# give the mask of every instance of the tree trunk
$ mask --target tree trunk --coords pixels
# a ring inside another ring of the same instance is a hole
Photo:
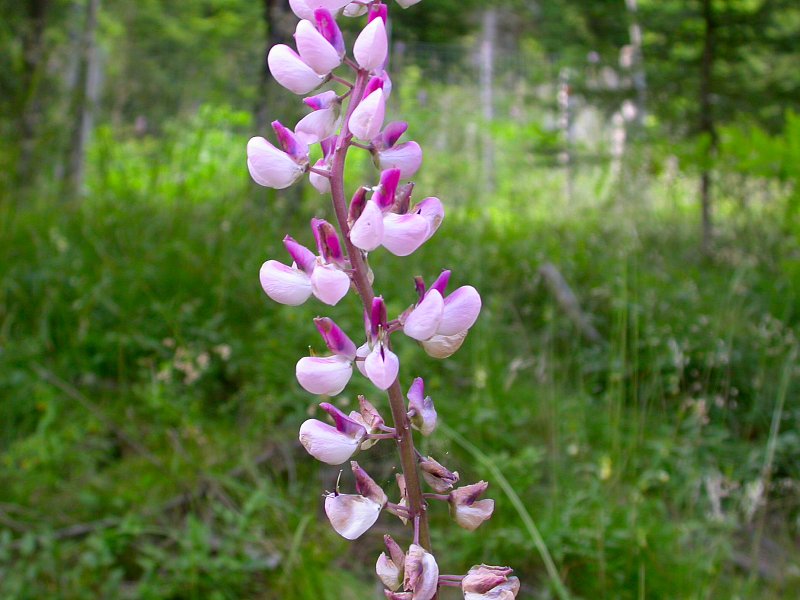
[[[98,99],[100,78],[98,54],[96,40],[97,18],[101,0],[86,0],[86,19],[81,44],[77,78],[73,96],[72,111],[74,123],[68,151],[67,171],[65,179],[68,195],[79,194],[83,191],[85,167],[85,158],[93,127],[95,107]]]
[[[484,191],[487,195],[493,193],[495,185],[494,145],[490,127],[494,117],[494,60],[497,35],[497,13],[495,8],[488,8],[483,11],[482,26],[480,84],[481,82],[481,100],[483,111],[484,127],[481,141],[483,154],[482,158]]]
[[[631,70],[633,83],[636,94],[636,110],[635,122],[639,130],[643,124],[646,113],[646,103],[647,91],[646,72],[644,66],[644,59],[642,47],[642,31],[638,16],[638,9],[637,0],[625,0],[630,19],[629,32],[631,47],[633,52]]]
[[[708,254],[711,249],[713,233],[712,208],[712,169],[711,165],[717,146],[717,135],[714,121],[713,108],[713,71],[715,56],[715,48],[716,24],[712,0],[702,0],[702,17],[704,24],[704,44],[701,62],[700,85],[700,120],[699,125],[700,133],[707,137],[707,148],[701,174],[700,189],[702,216],[701,248],[704,254]]]

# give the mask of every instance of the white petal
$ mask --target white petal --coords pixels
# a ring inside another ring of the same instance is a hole
[[[376,89],[363,99],[350,116],[349,125],[350,131],[357,137],[366,141],[370,141],[378,135],[383,125],[385,114],[385,99],[383,89]]]
[[[400,169],[402,179],[407,179],[413,176],[417,172],[421,165],[422,161],[422,151],[418,143],[413,141],[409,141],[379,152],[378,156],[379,166],[381,170],[396,168]]]
[[[357,359],[360,358],[365,359],[371,353],[370,348],[368,343],[364,343],[363,345],[357,348],[356,355]],[[360,373],[365,377],[367,377],[367,373],[364,364],[365,360],[356,360],[356,365]]]
[[[349,460],[358,448],[362,437],[354,438],[339,431],[334,427],[316,419],[309,419],[300,426],[299,439],[304,448],[315,458],[330,465],[339,465]]]
[[[349,17],[357,17],[362,16],[367,13],[368,7],[362,3],[350,2],[345,8],[343,12],[344,16]]]
[[[376,572],[383,585],[392,591],[396,591],[402,583],[402,579],[400,570],[390,558],[385,553],[381,553],[376,563]]]
[[[418,212],[422,216],[429,222],[429,228],[428,239],[434,234],[440,225],[444,217],[444,210],[441,201],[435,197],[429,197],[418,203],[414,208],[414,212]]]
[[[434,336],[439,326],[442,317],[444,302],[440,293],[435,289],[431,289],[425,296],[421,302],[415,307],[406,319],[403,328],[403,332],[410,337],[417,340],[422,341],[426,340]]]
[[[372,351],[366,358],[364,362],[364,366],[367,376],[374,385],[382,390],[388,389],[396,379],[399,371],[399,358],[389,349],[377,344]]]
[[[435,335],[429,339],[422,342],[422,345],[427,354],[435,358],[447,358],[456,352],[461,346],[468,333],[468,329],[453,335],[448,336],[440,335]]]
[[[275,301],[286,305],[295,306],[302,304],[308,299],[312,291],[311,281],[306,273],[296,268],[293,268],[273,260],[269,260],[262,265],[259,275],[262,288],[269,297]]]
[[[366,204],[362,213],[353,225],[350,231],[349,236],[352,243],[358,248],[365,251],[371,251],[377,248],[382,242],[384,233],[384,221],[382,212],[375,202],[370,200]]]
[[[459,505],[453,508],[452,513],[453,517],[457,524],[466,529],[472,531],[476,529],[485,521],[491,517],[494,509],[494,500],[490,499],[477,500],[471,505]]]
[[[421,1],[419,0],[397,0],[398,4],[403,8],[405,9]]]
[[[444,301],[444,309],[440,325],[437,333],[444,336],[454,335],[470,328],[475,322],[480,312],[481,306],[481,297],[475,288],[471,286],[462,286],[447,296]]]
[[[346,539],[351,540],[357,539],[376,522],[381,510],[381,505],[369,499],[359,495],[341,494],[329,494],[325,501],[325,511],[335,531]]]
[[[252,137],[247,144],[247,165],[252,178],[260,185],[276,189],[283,189],[289,186],[302,176],[305,168],[297,163],[286,153],[278,149],[262,137]]]
[[[330,395],[336,395],[344,389],[352,375],[352,363],[345,357],[331,356],[329,357],[305,357],[300,359],[296,366],[296,376],[301,386],[307,391],[313,394]]]
[[[422,561],[422,576],[417,581],[414,591],[412,600],[430,600],[437,594],[438,586],[439,568],[432,554],[425,552]]]
[[[289,47],[283,44],[278,44],[270,49],[267,60],[270,72],[279,84],[296,94],[305,94],[322,84],[325,78],[318,74],[309,66]]]
[[[408,256],[421,246],[428,238],[429,225],[427,220],[420,215],[412,213],[401,215],[394,213],[385,213],[383,221],[384,232],[382,244],[386,249],[397,256]]]
[[[338,107],[332,107],[325,109],[314,111],[302,118],[297,124],[295,128],[295,133],[298,139],[308,144],[317,143],[326,138],[334,134],[338,125]]]
[[[361,68],[371,71],[383,67],[386,60],[388,49],[388,42],[386,29],[382,18],[375,18],[362,30],[355,42],[353,48],[353,55]]]
[[[350,279],[348,275],[333,265],[318,265],[314,269],[310,279],[313,293],[318,299],[327,304],[332,306],[337,304],[347,293],[350,288]]]
[[[315,27],[310,20],[304,20],[299,21],[294,35],[298,52],[303,61],[318,74],[324,76],[340,65],[341,60],[336,50]]]

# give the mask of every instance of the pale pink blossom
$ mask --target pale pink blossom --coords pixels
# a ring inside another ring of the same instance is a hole
[[[357,463],[353,461],[351,465],[356,481],[357,494],[339,494],[338,491],[332,494],[328,494],[325,501],[325,511],[335,531],[348,540],[353,540],[358,538],[374,524],[388,500],[385,494],[381,489]]]
[[[269,70],[279,84],[295,94],[305,94],[320,86],[326,78],[318,74],[314,69],[304,62],[296,52],[288,46],[283,44],[278,44],[270,49],[267,59]]]
[[[315,323],[327,346],[333,355],[326,357],[304,357],[299,360],[296,367],[296,376],[301,386],[307,391],[311,393],[331,396],[340,393],[348,383],[352,375],[352,363],[356,355],[356,347],[347,335],[329,318],[316,318]]]
[[[386,61],[388,50],[388,39],[384,19],[380,17],[371,20],[361,32],[354,43],[353,50],[353,54],[357,62],[361,68],[371,71],[382,68]]]
[[[263,137],[252,137],[247,144],[247,165],[252,178],[260,185],[276,189],[284,189],[290,186],[302,176],[306,169],[307,164],[299,163],[286,153],[275,147]]]
[[[330,465],[339,465],[349,460],[358,449],[361,443],[367,437],[367,432],[362,425],[351,419],[329,403],[321,403],[320,407],[332,416],[335,423],[335,427],[316,419],[309,419],[302,424],[299,433],[299,440],[306,450],[315,458]]]

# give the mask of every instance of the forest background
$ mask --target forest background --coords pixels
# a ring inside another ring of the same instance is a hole
[[[434,545],[450,573],[483,561],[513,565],[523,582],[521,598],[558,598],[559,580],[572,598],[796,598],[800,593],[800,428],[798,333],[800,321],[800,6],[794,0],[425,0],[410,11],[392,11],[392,114],[402,114],[426,156],[416,189],[444,200],[448,215],[428,251],[408,261],[382,260],[377,275],[389,297],[410,297],[414,274],[430,278],[441,265],[478,287],[484,297],[483,315],[460,352],[425,376],[448,434],[427,449],[468,480],[489,479],[498,510],[477,536],[456,530],[444,512],[433,516]],[[310,323],[319,306],[287,310],[270,302],[258,287],[258,266],[278,254],[282,235],[301,230],[322,204],[310,186],[279,192],[254,186],[245,167],[245,142],[275,119],[295,123],[298,104],[271,81],[263,63],[267,47],[290,39],[296,21],[283,0],[0,0],[0,598],[245,598],[340,599],[379,597],[372,566],[382,542],[377,534],[351,544],[337,537],[320,516],[319,489],[333,489],[336,473],[307,461],[295,433],[314,406],[290,375],[295,362],[315,340]],[[414,369],[424,360],[419,349],[405,344],[399,358]],[[356,180],[371,167],[355,159],[348,167]]]

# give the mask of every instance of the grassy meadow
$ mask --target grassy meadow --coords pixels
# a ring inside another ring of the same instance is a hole
[[[492,129],[497,169],[492,189],[481,175],[481,131],[458,102],[417,108],[411,88],[399,87],[398,108],[427,153],[414,196],[438,195],[448,212],[436,236],[408,260],[374,252],[375,287],[398,313],[414,300],[413,275],[434,278],[443,267],[453,269],[453,284],[474,284],[484,296],[484,311],[461,350],[446,362],[430,360],[410,339],[397,340],[403,378],[423,376],[444,424],[443,432],[421,446],[469,481],[487,479],[496,515],[473,535],[455,527],[443,506],[432,506],[433,543],[444,572],[459,572],[480,561],[513,565],[524,584],[520,598],[629,599],[774,599],[800,596],[800,406],[797,395],[800,306],[800,230],[788,219],[782,191],[747,205],[720,183],[715,251],[701,255],[695,174],[632,146],[620,177],[605,163],[576,167],[571,198],[565,198],[565,169],[542,163],[534,151],[549,142],[541,128],[500,121]],[[310,318],[331,315],[347,332],[360,329],[355,297],[332,309],[313,300],[299,308],[279,306],[263,295],[256,276],[263,260],[285,258],[280,241],[286,233],[310,244],[309,218],[332,213],[310,186],[277,194],[249,182],[243,152],[252,127],[248,114],[208,105],[169,126],[159,138],[99,129],[90,156],[86,195],[81,201],[62,201],[56,187],[0,203],[0,598],[60,598],[355,600],[379,596],[372,567],[390,518],[354,544],[337,537],[321,513],[321,493],[334,487],[338,470],[311,461],[297,441],[297,426],[315,411],[315,398],[301,390],[293,375],[294,363],[319,341]],[[548,290],[538,269],[546,262],[558,267],[603,340],[587,341]],[[384,484],[393,479],[393,449],[385,443],[360,458]],[[382,402],[364,379],[356,377],[335,403],[350,408],[359,392]],[[349,166],[353,187],[372,174],[356,148]]]

